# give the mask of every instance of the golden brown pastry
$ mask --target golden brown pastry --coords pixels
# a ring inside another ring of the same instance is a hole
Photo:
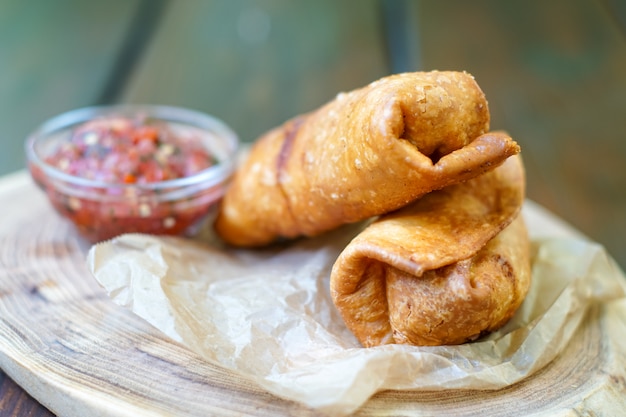
[[[380,218],[355,237],[337,259],[331,274],[331,295],[347,326],[365,347],[391,343],[422,345],[443,345],[458,344],[473,340],[500,327],[510,319],[526,296],[530,282],[529,240],[520,212],[525,192],[524,170],[519,156],[513,156],[499,167],[469,181],[432,192],[406,207]]]
[[[238,170],[224,198],[215,225],[216,231],[229,244],[244,246],[260,246],[281,238],[317,235],[343,224],[355,222],[399,208],[429,192],[476,176],[500,164],[509,156],[519,152],[519,146],[505,133],[489,133],[489,113],[486,99],[473,77],[465,72],[420,72],[399,74],[380,79],[363,88],[340,94],[332,101],[315,111],[295,118],[267,133],[254,144],[247,159]]]

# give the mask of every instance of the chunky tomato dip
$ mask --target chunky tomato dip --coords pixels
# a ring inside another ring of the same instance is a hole
[[[82,235],[91,241],[101,241],[127,232],[178,235],[187,234],[202,221],[223,194],[224,182],[207,185],[193,181],[189,184],[168,181],[190,177],[218,163],[203,142],[203,135],[211,134],[196,127],[146,118],[108,117],[91,120],[65,133],[66,137],[43,159],[46,164],[74,177],[91,180],[89,183],[51,178],[35,165],[31,164],[31,172],[36,181],[46,192],[56,210],[75,224]]]
[[[165,122],[140,119],[119,118],[99,119],[88,122],[76,129],[69,140],[62,145],[56,152],[45,159],[47,163],[66,173],[83,178],[111,183],[150,183],[186,177],[193,175],[211,166],[214,162],[212,157],[196,136],[190,135],[184,136],[176,133]]]

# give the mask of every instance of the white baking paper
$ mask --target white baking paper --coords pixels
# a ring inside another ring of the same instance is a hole
[[[458,346],[420,347],[396,345],[362,348],[345,326],[332,303],[329,292],[329,274],[336,257],[358,230],[354,226],[346,227],[319,238],[302,240],[281,248],[257,250],[227,250],[215,244],[182,239],[129,234],[95,246],[89,251],[89,265],[95,277],[117,304],[128,308],[171,338],[183,344],[206,359],[244,375],[277,396],[298,402],[332,415],[345,415],[355,411],[379,390],[498,389],[520,381],[545,366],[563,350],[592,304],[609,302],[626,296],[626,281],[622,272],[601,246],[582,237],[538,213],[538,208],[529,202],[524,210],[533,244],[533,280],[529,294],[516,315],[504,328],[483,340]]]

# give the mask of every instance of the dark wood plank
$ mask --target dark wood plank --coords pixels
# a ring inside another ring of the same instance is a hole
[[[5,417],[11,416],[30,417],[50,417],[55,415],[40,404],[3,372],[0,371],[0,416]]]

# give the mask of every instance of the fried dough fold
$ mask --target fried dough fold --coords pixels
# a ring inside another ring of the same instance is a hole
[[[330,285],[332,299],[348,327],[365,347],[393,343],[419,345],[453,345],[473,340],[502,326],[511,318],[526,296],[530,283],[530,253],[528,235],[520,212],[525,193],[525,181],[523,165],[519,156],[513,156],[498,168],[466,182],[435,191],[396,212],[383,216],[365,228],[341,253],[332,269]]]
[[[519,152],[519,147],[507,134],[489,131],[489,110],[485,96],[472,76],[464,72],[442,72],[434,71],[398,74],[383,78],[357,90],[340,94],[333,100],[313,112],[296,117],[260,137],[251,148],[248,157],[239,168],[222,202],[215,224],[218,235],[226,242],[238,246],[261,246],[279,239],[318,235],[341,225],[358,221],[397,209],[431,191],[475,177],[499,165],[508,157]]]

